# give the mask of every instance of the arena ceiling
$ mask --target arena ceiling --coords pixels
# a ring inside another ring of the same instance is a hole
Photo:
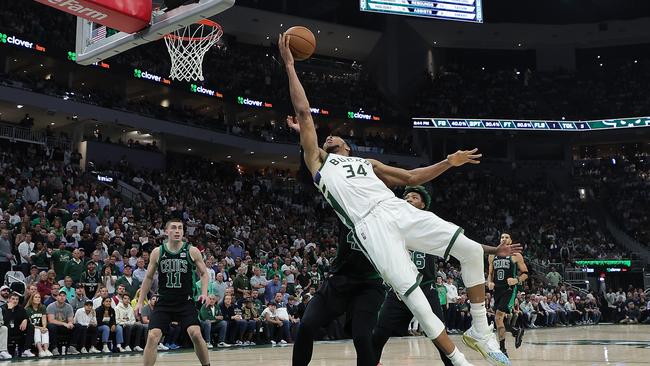
[[[650,1],[644,0],[618,0],[614,1],[598,0],[534,0],[483,0],[484,14],[485,21],[489,23],[524,23],[547,24],[594,23],[615,20],[626,20],[650,16]],[[387,16],[359,12],[359,0],[237,0],[237,5],[252,7],[335,23],[351,26],[369,28],[375,30],[382,30]]]

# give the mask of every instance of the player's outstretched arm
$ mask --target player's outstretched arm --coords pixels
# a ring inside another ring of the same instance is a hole
[[[190,249],[190,256],[196,265],[197,271],[200,277],[201,283],[201,294],[198,299],[199,302],[203,304],[207,302],[208,298],[208,286],[209,278],[207,269],[202,256],[200,252],[197,248],[192,246]]]
[[[300,135],[300,143],[304,150],[305,162],[313,176],[320,167],[322,162],[326,155],[324,151],[318,147],[318,141],[316,131],[312,117],[309,103],[305,92],[296,72],[294,65],[294,59],[289,48],[290,35],[279,35],[278,45],[281,57],[284,61],[289,83],[289,87],[292,103],[296,117],[287,117],[287,123],[290,128],[296,130]]]
[[[522,245],[518,243],[513,243],[509,245],[504,243],[496,247],[482,244],[482,246],[485,255],[493,255],[505,257],[508,256],[512,256],[518,253],[522,253],[523,249]]]
[[[434,179],[452,167],[456,167],[461,166],[467,163],[474,164],[479,164],[482,154],[477,154],[478,149],[470,150],[460,150],[450,155],[444,160],[432,165],[425,167],[408,170],[389,166],[373,159],[368,159],[372,164],[376,175],[388,186],[392,187],[405,185],[412,186],[421,185]]]
[[[136,318],[140,313],[141,309],[148,294],[151,288],[158,265],[158,261],[160,253],[159,247],[153,249],[150,255],[150,260],[149,265],[142,284],[140,290],[140,296],[134,311]]]

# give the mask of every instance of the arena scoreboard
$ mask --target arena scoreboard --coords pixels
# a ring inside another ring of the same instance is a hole
[[[413,16],[456,21],[474,22],[483,23],[482,4],[482,0],[443,0],[439,1],[417,0],[360,0],[360,9],[363,11]]]

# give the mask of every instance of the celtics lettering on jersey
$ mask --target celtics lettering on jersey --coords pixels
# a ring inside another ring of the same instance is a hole
[[[164,242],[160,249],[160,253],[158,262],[159,280],[159,301],[166,303],[176,303],[184,301],[193,296],[195,281],[194,269],[195,267],[189,251],[190,245],[185,242],[178,252],[173,252],[167,249],[168,242]]]
[[[506,279],[516,277],[517,268],[515,264],[510,256],[506,257],[499,257],[495,256],[493,260],[493,273],[495,286],[500,287],[504,287],[509,286]]]

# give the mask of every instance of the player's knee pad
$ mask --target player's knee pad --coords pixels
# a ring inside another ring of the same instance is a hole
[[[464,235],[460,234],[454,243],[449,253],[461,263],[461,273],[464,284],[469,288],[475,286],[480,285],[485,283],[484,272],[484,251],[480,244],[468,238]]]

